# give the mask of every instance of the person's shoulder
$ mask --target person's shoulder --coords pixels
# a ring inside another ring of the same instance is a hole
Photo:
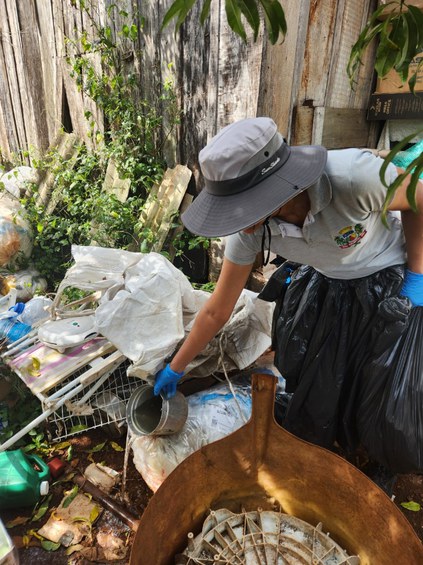
[[[336,149],[328,150],[327,167],[328,170],[342,170],[344,171],[358,164],[372,164],[379,160],[372,154],[372,152],[366,149],[352,148],[348,148],[344,149]]]
[[[348,149],[332,150],[328,150],[328,158],[326,170],[330,178],[334,180],[338,179],[353,185],[357,184],[361,185],[374,179],[378,179],[381,166],[383,162],[382,158],[376,157],[369,149],[347,148]]]

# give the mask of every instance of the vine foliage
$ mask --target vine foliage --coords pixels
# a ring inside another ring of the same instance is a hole
[[[403,84],[408,83],[411,93],[422,96],[415,91],[417,76],[423,64],[423,57],[418,63],[414,72],[410,75],[409,70],[410,64],[423,49],[423,12],[415,6],[402,0],[398,0],[382,5],[374,12],[352,48],[347,67],[348,75],[353,87],[356,74],[361,64],[363,54],[374,40],[378,40],[375,62],[375,70],[380,78],[385,77],[392,69],[397,73]],[[407,189],[407,198],[413,210],[417,211],[415,195],[420,176],[423,170],[423,154],[418,155],[397,178],[391,184],[385,179],[388,166],[399,152],[404,149],[419,132],[406,137],[389,152],[380,171],[380,177],[383,183],[387,188],[387,196],[384,208],[384,219],[386,223],[386,212],[395,192],[409,174],[411,179]]]

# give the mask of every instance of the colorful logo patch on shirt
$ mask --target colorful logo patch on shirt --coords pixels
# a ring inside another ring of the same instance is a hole
[[[348,226],[340,230],[338,235],[334,238],[336,243],[340,249],[344,249],[352,247],[357,245],[361,243],[361,239],[366,235],[367,231],[362,224],[357,224],[354,226]]]

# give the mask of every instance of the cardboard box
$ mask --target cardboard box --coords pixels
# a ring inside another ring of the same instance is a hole
[[[382,14],[379,18],[380,20],[384,20],[388,14],[393,12],[395,13],[399,12],[400,2],[399,2],[395,5],[393,4],[393,0],[379,0],[378,5],[378,7],[392,3],[389,9],[384,10],[384,14]],[[410,4],[422,10],[423,10],[423,0],[409,0],[409,4]]]
[[[378,78],[376,88],[376,93],[397,93],[401,94],[410,92],[408,82],[402,83],[400,77],[396,71],[393,68],[384,78]],[[408,79],[417,71],[417,79],[414,92],[423,91],[423,63],[420,62],[423,60],[423,52],[417,55],[411,62],[409,68],[409,72]],[[419,62],[421,65],[419,69],[418,68]]]
[[[423,119],[423,93],[417,95],[410,93],[393,94],[385,93],[375,93],[371,95],[367,115],[367,120],[381,120],[404,119]]]

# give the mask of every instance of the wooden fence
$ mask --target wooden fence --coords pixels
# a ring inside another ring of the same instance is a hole
[[[75,48],[65,38],[75,39],[85,30],[91,34],[91,19],[101,25],[109,24],[117,37],[122,24],[116,10],[107,11],[114,2],[133,18],[140,30],[139,43],[135,49],[120,38],[122,57],[127,68],[139,76],[139,90],[136,94],[158,105],[165,80],[173,80],[184,117],[180,127],[167,147],[169,166],[179,162],[189,165],[198,180],[197,152],[219,128],[236,119],[258,115],[270,115],[293,144],[322,143],[330,147],[372,144],[372,127],[365,119],[365,111],[372,88],[374,54],[370,50],[363,62],[356,90],[351,90],[346,73],[346,66],[350,49],[371,12],[375,9],[376,0],[281,0],[287,18],[288,30],[285,42],[271,46],[262,32],[257,41],[245,44],[231,32],[226,22],[224,0],[212,0],[211,17],[203,29],[199,23],[200,2],[176,37],[172,26],[161,31],[161,21],[172,0],[91,0],[90,17],[78,7],[76,0],[0,0],[0,148],[3,159],[10,159],[13,152],[33,146],[42,152],[54,142],[61,127],[74,132],[88,144],[92,143],[84,111],[89,110],[101,125],[101,113],[70,76],[66,57]]]

